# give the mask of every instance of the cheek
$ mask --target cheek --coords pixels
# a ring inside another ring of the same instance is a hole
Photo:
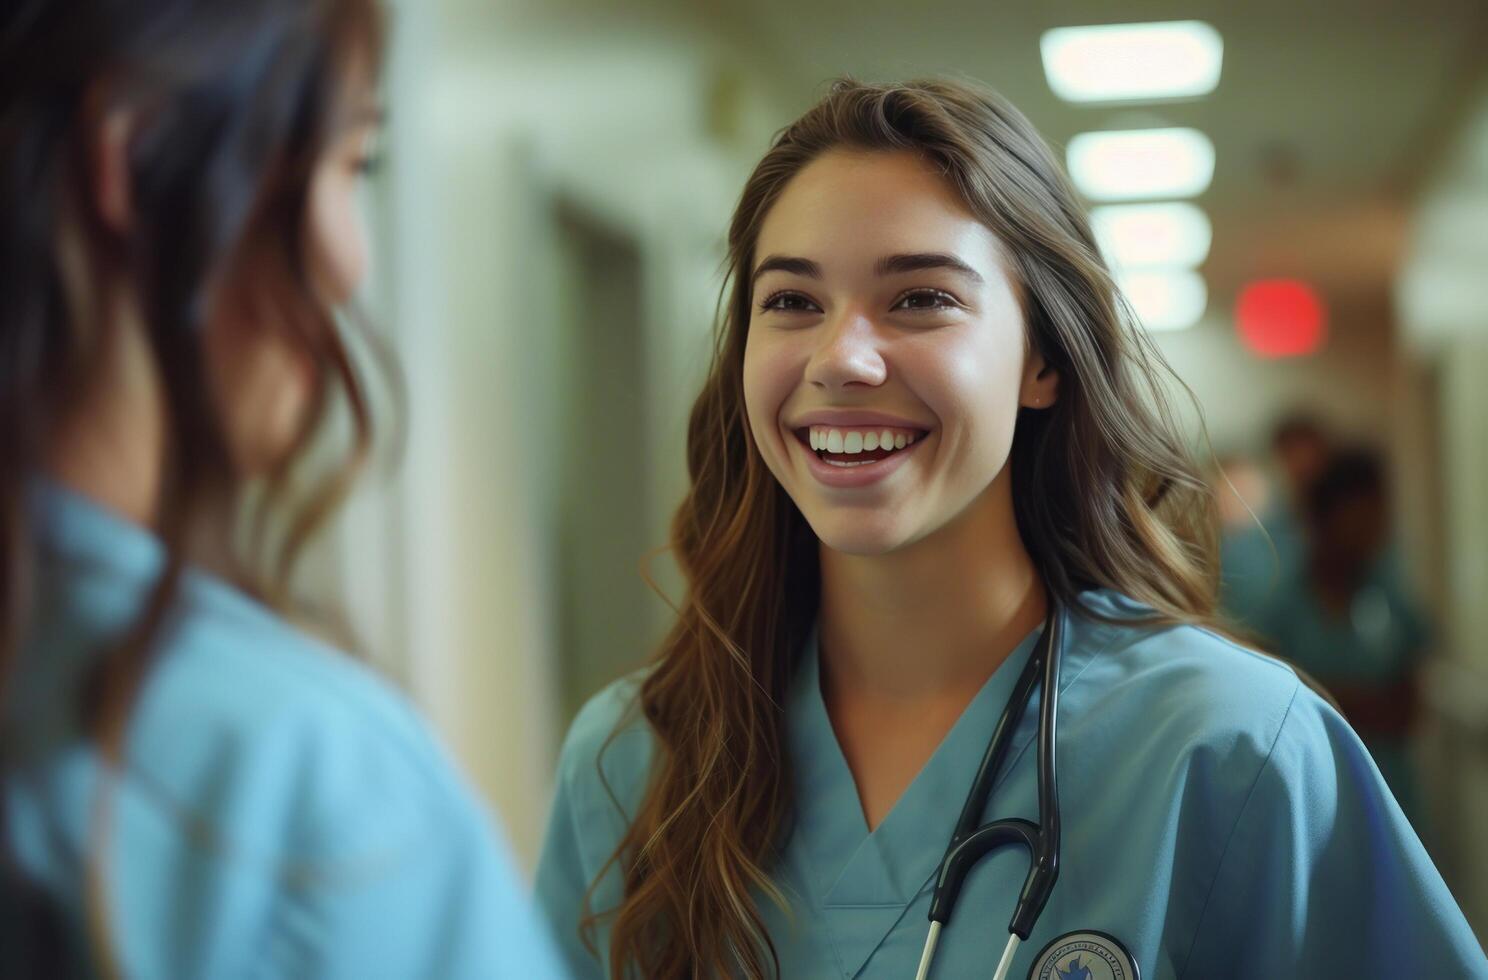
[[[945,336],[934,338],[937,343],[905,349],[900,362],[913,389],[942,424],[945,437],[959,454],[983,455],[990,452],[1004,455],[1016,420],[1023,359],[1020,342],[990,338],[981,330],[973,330],[953,340]]]
[[[369,262],[365,228],[357,195],[357,181],[348,173],[331,171],[318,176],[312,186],[310,202],[310,254],[316,258],[318,283],[332,303],[340,305],[350,299],[367,275]]]
[[[766,336],[762,331],[751,331],[746,344],[743,373],[743,383],[746,407],[751,429],[767,459],[771,458],[777,437],[781,410],[797,386],[802,372],[792,346],[781,338]]]

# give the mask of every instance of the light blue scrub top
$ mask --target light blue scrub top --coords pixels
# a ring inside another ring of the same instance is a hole
[[[1073,931],[1099,931],[1116,937],[1135,958],[1142,978],[1488,977],[1488,959],[1353,731],[1286,666],[1196,628],[1148,629],[1071,617],[1063,662],[1057,756],[1063,824],[1062,869],[1048,905],[1009,973],[1020,979],[1049,940]],[[997,670],[881,825],[869,834],[854,785],[822,703],[815,640],[804,650],[786,711],[798,817],[773,874],[792,902],[789,915],[759,901],[785,978],[912,978],[925,940],[933,877],[989,737],[1037,638],[1035,630]],[[577,938],[582,895],[614,848],[626,822],[596,770],[597,760],[625,812],[633,812],[644,788],[653,743],[643,722],[631,721],[603,755],[600,749],[635,692],[634,678],[595,696],[575,721],[562,754],[558,795],[538,873],[538,893],[577,978],[605,977],[606,946],[597,961]],[[1007,942],[1007,924],[1028,867],[1025,850],[1010,848],[987,857],[971,874],[941,941],[932,978],[986,980]],[[1035,702],[1018,730],[1010,766],[994,789],[986,818],[1036,817]],[[1142,608],[1109,591],[1083,597],[1097,612],[1130,618]],[[595,910],[613,908],[620,898],[621,877],[611,870],[593,897]]]
[[[422,720],[389,687],[350,659],[311,640],[220,580],[192,571],[184,579],[175,616],[130,723],[124,772],[117,785],[107,870],[111,884],[112,950],[129,978],[557,978],[566,974],[541,919],[525,899],[510,856],[471,791]],[[23,766],[5,790],[10,841],[23,867],[42,882],[68,915],[71,946],[85,950],[83,882],[92,851],[89,824],[100,781],[100,762],[69,713],[87,666],[131,621],[163,562],[157,539],[57,486],[41,486],[31,499],[42,551],[37,611],[12,692],[13,727],[0,742]]]

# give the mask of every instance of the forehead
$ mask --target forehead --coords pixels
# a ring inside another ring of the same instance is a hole
[[[915,153],[835,150],[816,158],[791,179],[764,218],[755,251],[756,262],[765,255],[784,254],[809,258],[821,264],[827,272],[845,273],[870,267],[884,255],[948,251],[974,267],[988,280],[1001,275],[1001,247],[995,235],[974,215],[930,161]]]
[[[379,66],[374,50],[367,45],[353,40],[351,49],[345,53],[334,81],[334,98],[332,104],[334,131],[361,130],[381,127],[385,113],[380,94]]]

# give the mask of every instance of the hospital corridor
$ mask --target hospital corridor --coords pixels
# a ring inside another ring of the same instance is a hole
[[[71,20],[21,0],[0,19],[0,189],[13,231],[0,244],[0,455],[0,675],[8,701],[5,838],[84,976],[233,976],[242,938],[262,935],[267,975],[610,977],[1488,977],[1488,89],[1488,7],[1479,0],[925,2],[818,0],[327,0],[235,6],[148,0],[158,26],[125,29],[127,4],[81,0]],[[304,398],[319,422],[259,461],[275,418],[299,418],[272,378],[317,370]],[[74,647],[114,651],[65,709],[49,663]],[[161,471],[142,519],[108,496],[137,478],[130,446]],[[66,319],[127,302],[142,282],[117,345]],[[230,869],[284,846],[300,858],[260,888]],[[309,361],[242,340],[264,309]],[[401,882],[349,896],[417,839]],[[341,124],[371,134],[349,166],[331,173]],[[297,554],[239,585],[233,558]],[[89,735],[54,757],[37,748],[76,719]],[[282,287],[311,314],[255,301]],[[353,199],[364,247],[345,246]],[[160,398],[124,398],[147,375]]]

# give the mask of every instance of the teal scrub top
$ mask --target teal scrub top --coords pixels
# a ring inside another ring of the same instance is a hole
[[[1336,684],[1387,685],[1404,679],[1418,669],[1430,641],[1430,627],[1425,615],[1403,583],[1398,554],[1392,548],[1377,562],[1356,595],[1347,614],[1334,615],[1320,604],[1304,567],[1295,568],[1267,603],[1256,625],[1271,649],[1313,677],[1324,689]],[[1423,820],[1422,805],[1408,738],[1365,731],[1362,738],[1404,810],[1419,830]]]
[[[219,579],[194,571],[186,573],[174,612],[130,722],[105,855],[111,952],[129,978],[556,978],[566,975],[551,939],[524,895],[510,855],[475,796],[420,717],[382,681],[344,655],[313,641]],[[71,712],[89,665],[131,622],[163,563],[163,549],[155,537],[58,486],[37,486],[30,501],[41,556],[36,610],[10,694],[3,744],[12,767],[4,795],[10,852],[61,909],[80,975],[87,975],[84,884],[90,863],[98,859],[89,824],[102,785],[100,760]]]
[[[1424,613],[1404,585],[1396,553],[1392,550],[1377,562],[1358,591],[1347,614],[1335,616],[1321,606],[1304,567],[1293,568],[1266,605],[1256,625],[1277,653],[1322,682],[1391,683],[1416,668],[1430,640],[1430,628]]]
[[[1273,597],[1290,584],[1286,580],[1305,559],[1305,543],[1302,531],[1289,505],[1279,501],[1272,504],[1258,520],[1225,531],[1220,542],[1221,577],[1218,604],[1230,621],[1249,634],[1259,631],[1266,609]]]
[[[1102,623],[1071,612],[1063,663],[1057,753],[1063,839],[1059,880],[1036,927],[1016,955],[1010,976],[1107,978],[1488,977],[1488,959],[1352,729],[1286,666],[1203,630]],[[994,673],[884,821],[870,834],[821,697],[815,639],[804,648],[786,710],[796,818],[772,874],[791,902],[787,913],[762,898],[759,903],[785,978],[913,978],[925,939],[934,875],[986,744],[1038,636],[1035,630]],[[636,691],[633,677],[596,695],[575,720],[562,753],[557,798],[538,872],[538,894],[576,978],[605,977],[608,950],[601,930],[599,958],[585,950],[578,933],[582,897],[613,850],[645,787],[652,748],[650,731],[626,709]],[[988,978],[1008,939],[1007,924],[1028,868],[1026,851],[1009,847],[988,857],[972,872],[940,942],[931,978]],[[1037,817],[1034,738],[1038,711],[1030,704],[984,818]],[[1100,590],[1083,595],[1084,605],[1107,616],[1131,619],[1145,610],[1117,594]],[[597,912],[617,905],[623,883],[612,868],[592,898]],[[1135,972],[1121,972],[1118,950],[1130,955]],[[601,748],[622,717],[626,725],[607,749]],[[1056,941],[1074,932],[1097,940]]]
[[[1263,612],[1283,577],[1283,571],[1290,566],[1283,563],[1284,546],[1279,538],[1271,536],[1260,526],[1252,525],[1225,531],[1220,542],[1221,577],[1218,604],[1230,621],[1245,631],[1256,631]]]

